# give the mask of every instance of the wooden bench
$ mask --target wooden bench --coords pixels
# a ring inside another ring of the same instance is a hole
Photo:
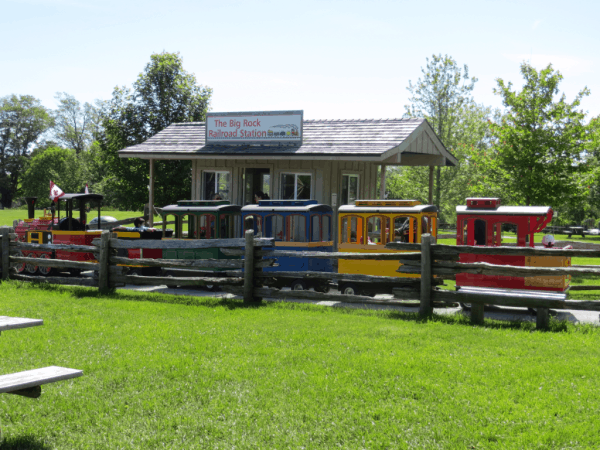
[[[83,375],[83,371],[79,370],[55,366],[48,367],[9,374],[0,376],[0,393],[6,393],[19,395],[31,398],[38,398],[41,394],[41,385],[69,379],[79,377]]]
[[[41,394],[41,385],[64,380],[78,377],[84,375],[82,370],[73,369],[55,366],[47,367],[10,374],[0,375],[0,393],[6,393],[24,396],[31,398],[38,398]],[[0,316],[0,332],[8,330],[24,328],[43,325],[43,319],[33,319],[3,316]]]

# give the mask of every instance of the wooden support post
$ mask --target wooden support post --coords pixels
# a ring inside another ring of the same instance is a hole
[[[385,200],[386,185],[386,165],[382,164],[381,166],[380,187],[380,198],[381,200]]]
[[[98,286],[101,291],[107,291],[109,288],[109,265],[110,247],[109,245],[111,232],[107,230],[103,230],[101,234],[100,240],[99,267]]]
[[[10,264],[9,257],[10,234],[15,230],[11,227],[4,226],[0,228],[2,235],[2,280],[9,280],[9,274]]]
[[[536,325],[537,329],[541,330],[545,330],[549,328],[549,317],[550,317],[548,308],[536,308],[537,315],[536,316]]]
[[[482,303],[473,303],[471,306],[471,323],[474,324],[479,325],[483,324],[484,320],[484,304]]]
[[[149,163],[149,217],[148,219],[149,227],[153,227],[154,205],[154,160],[150,158]]]
[[[420,305],[419,314],[423,316],[432,315],[431,297],[432,283],[431,260],[431,253],[430,249],[431,239],[431,234],[423,234],[421,241],[421,280]]]
[[[434,178],[434,166],[430,166],[429,169],[429,190],[428,203],[429,205],[433,205],[433,198]]]
[[[253,292],[254,288],[254,230],[247,230],[245,233],[245,253],[244,276],[244,303],[252,303],[254,300]]]

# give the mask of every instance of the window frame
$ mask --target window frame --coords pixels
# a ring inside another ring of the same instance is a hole
[[[349,199],[343,199],[344,185],[344,178],[348,176],[348,192],[349,194],[350,178],[354,176],[357,180],[357,185],[356,200],[360,199],[360,173],[341,173],[340,200],[340,205],[349,205],[354,203],[349,203]]]
[[[314,177],[311,172],[287,172],[281,171],[279,178],[279,188],[280,198],[283,200],[298,200],[297,196],[298,192],[298,176],[310,176],[310,187],[309,196],[307,200],[312,199],[313,195],[313,185]],[[294,199],[285,199],[283,190],[284,188],[283,177],[286,175],[294,175]]]
[[[218,174],[226,174],[229,178],[227,185],[227,200],[232,200],[232,184],[233,175],[231,170],[206,169],[208,170],[202,170],[201,179],[201,192],[203,200],[213,200],[210,198],[206,198],[207,194],[205,178],[207,174],[211,173],[215,174],[215,178],[214,193],[219,193],[218,188]]]

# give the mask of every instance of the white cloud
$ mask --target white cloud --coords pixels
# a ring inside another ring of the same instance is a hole
[[[532,54],[504,54],[503,56],[508,59],[515,62],[520,63],[524,61],[528,62],[539,70],[546,67],[550,63],[552,64],[554,69],[557,70],[566,75],[579,75],[583,73],[591,72],[593,63],[592,61],[572,56],[558,55]]]

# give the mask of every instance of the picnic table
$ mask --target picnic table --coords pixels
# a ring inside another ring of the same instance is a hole
[[[55,366],[19,372],[0,376],[0,393],[6,393],[24,396],[31,398],[38,398],[41,394],[41,385],[62,380],[78,377],[83,375],[83,371],[79,370]],[[34,319],[4,316],[0,316],[0,332],[9,330],[26,328],[43,325],[43,319]]]
[[[584,238],[585,238],[584,229],[584,227],[579,227],[573,226],[575,227],[569,227],[566,229],[566,233],[568,236],[568,238],[571,238],[572,235],[580,235]]]

